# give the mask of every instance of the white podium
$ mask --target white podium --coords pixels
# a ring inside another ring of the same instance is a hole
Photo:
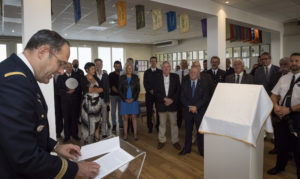
[[[272,125],[269,117],[273,106],[272,102],[262,85],[253,85],[231,84],[219,83],[216,89],[206,112],[203,118],[199,131],[200,133],[204,133],[204,179],[263,179],[263,163],[264,141],[264,129],[269,132],[272,132]]]
[[[102,178],[107,179],[119,179],[121,178],[126,179],[130,178],[134,179],[138,179],[142,170],[144,162],[146,155],[146,153],[129,143],[123,140],[118,137],[112,137],[101,141],[81,147],[81,151],[82,155],[79,159],[79,161],[84,160],[97,162],[101,166],[100,168],[99,175],[94,178],[98,179]]]

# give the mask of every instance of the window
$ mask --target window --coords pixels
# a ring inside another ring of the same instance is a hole
[[[112,51],[112,62],[113,62],[112,64],[116,61],[118,60],[119,61],[123,64],[121,65],[124,66],[124,61],[125,63],[124,58],[124,52],[123,48],[114,48],[113,46]]]
[[[71,64],[74,59],[78,59],[78,51],[77,53],[78,48],[76,47],[70,47],[70,53],[69,62],[71,62]]]
[[[19,54],[23,52],[23,44],[21,43],[17,43],[17,54]]]
[[[91,52],[91,48],[89,47],[78,47],[78,56],[79,64],[79,68],[83,69],[84,73],[85,72],[84,67],[87,62],[92,62]]]
[[[98,47],[98,58],[102,59],[103,61],[103,70],[106,70],[108,74],[109,73],[112,71],[113,71],[113,65],[115,61],[119,61],[123,64],[121,65],[124,66],[124,50],[123,48],[111,47]]]
[[[7,57],[6,44],[0,44],[0,62],[6,59]]]
[[[103,63],[103,69],[107,71],[109,74],[112,70],[111,57],[111,48],[109,47],[98,47],[98,58],[102,59]]]

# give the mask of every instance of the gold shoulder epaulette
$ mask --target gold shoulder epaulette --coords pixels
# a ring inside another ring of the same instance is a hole
[[[4,76],[5,78],[10,76],[17,75],[21,75],[25,77],[26,79],[26,75],[22,72],[8,72],[10,73],[6,73]]]

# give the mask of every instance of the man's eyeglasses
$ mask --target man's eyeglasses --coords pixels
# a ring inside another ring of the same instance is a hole
[[[49,49],[49,53],[53,55],[57,60],[59,65],[59,67],[65,67],[67,64],[67,62],[58,58],[55,54],[51,49]]]

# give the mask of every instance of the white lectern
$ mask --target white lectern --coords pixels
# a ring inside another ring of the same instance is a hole
[[[203,118],[199,131],[200,133],[204,133],[204,179],[263,179],[263,174],[264,129],[269,132],[272,132],[272,125],[269,116],[273,107],[272,102],[262,85],[253,85],[231,84],[219,83],[216,89],[206,112]]]
[[[82,160],[94,161],[100,165],[100,169],[99,174],[96,178],[97,179],[103,178],[108,179],[118,179],[122,178],[126,179],[130,178],[135,179],[139,178],[144,162],[146,155],[146,153],[129,143],[123,140],[118,137],[112,137],[102,141],[84,146],[81,149],[82,156],[79,159],[79,161]]]

